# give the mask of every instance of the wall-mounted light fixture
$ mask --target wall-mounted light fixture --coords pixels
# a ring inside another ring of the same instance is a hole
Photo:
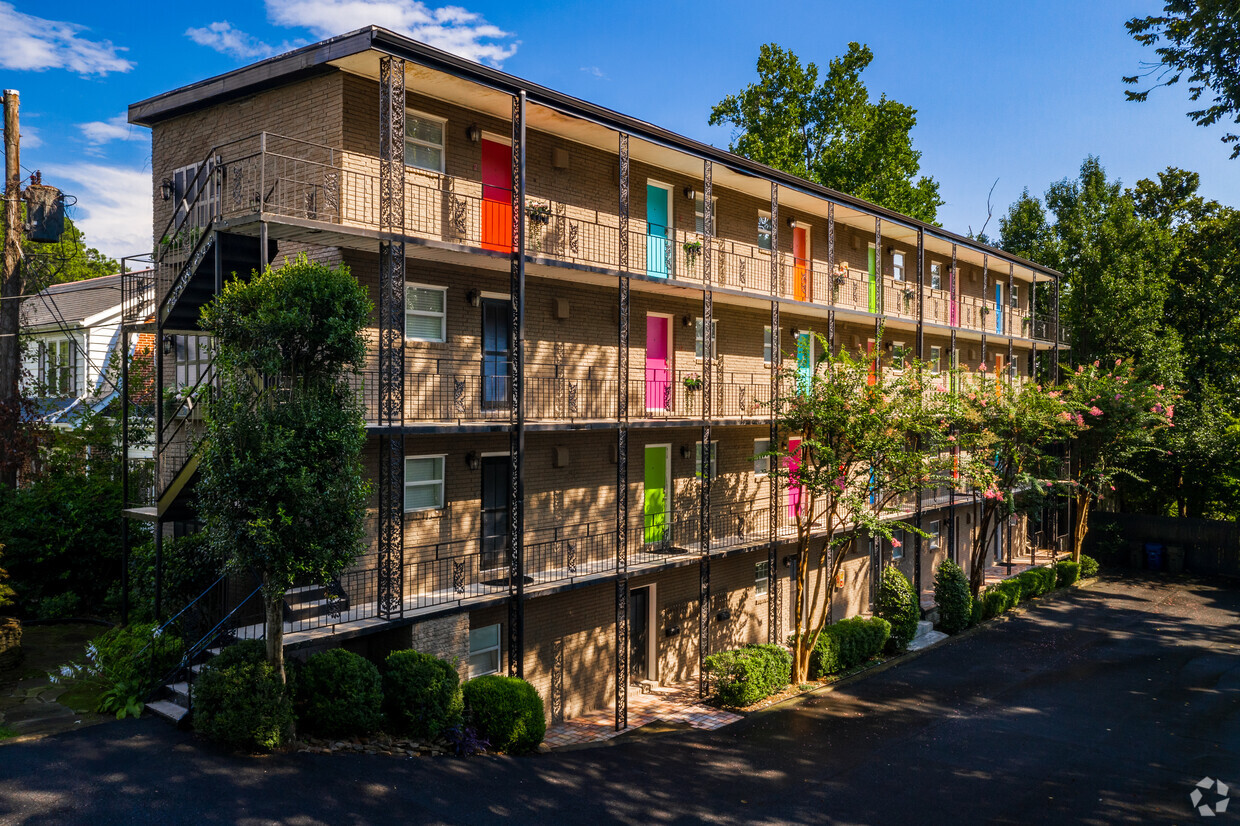
[[[797,218],[790,216],[786,219],[786,223],[789,228],[795,229],[798,225]]]
[[[477,143],[480,142],[481,134],[480,127],[476,124],[472,124],[467,128],[466,133],[467,139],[471,142]]]
[[[162,200],[167,201],[173,197],[174,193],[174,185],[172,179],[164,178],[160,185],[160,191]]]
[[[684,197],[691,201],[696,199],[696,194],[695,190],[691,187],[685,187],[683,190]]]
[[[472,289],[466,292],[466,299],[470,306],[479,308],[481,300],[481,294],[479,290],[475,289]]]
[[[678,636],[681,632],[681,626],[677,625],[673,625],[665,628],[665,636],[670,637]]]
[[[718,612],[715,616],[716,621],[724,622],[731,618],[731,612],[730,608],[724,608]]]
[[[687,328],[693,326],[693,317],[687,314],[682,317],[682,325]]]
[[[172,335],[165,335],[162,339],[162,351],[164,355],[169,355],[173,353],[175,342],[175,337]]]
[[[680,450],[680,454],[683,459],[688,459],[692,454],[690,446],[681,446]]]
[[[801,331],[794,326],[790,328],[790,335],[794,342]]]
[[[884,347],[886,351],[891,352],[893,349],[893,343],[889,341],[884,343]]]
[[[797,555],[790,555],[783,556],[782,561],[782,566],[786,568],[790,568],[795,560]]]
[[[466,454],[465,460],[468,467],[471,471],[476,471],[480,469],[480,456],[478,452],[475,451],[471,451]]]

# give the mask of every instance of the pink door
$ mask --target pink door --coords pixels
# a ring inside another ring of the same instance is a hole
[[[511,171],[512,157],[511,146],[483,139],[481,143],[483,198],[481,205],[481,244],[484,249],[505,253],[512,252],[512,196]]]
[[[648,315],[646,331],[645,390],[646,407],[647,411],[666,411],[672,408],[672,367],[669,343],[670,319],[664,316]]]
[[[784,461],[789,474],[789,485],[787,493],[789,519],[794,521],[800,510],[804,493],[803,486],[796,483],[797,475],[801,461],[798,450],[801,443],[800,438],[789,438],[788,443],[789,456]]]

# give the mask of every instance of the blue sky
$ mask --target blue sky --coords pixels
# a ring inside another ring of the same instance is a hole
[[[260,3],[167,4],[62,2],[54,5],[0,0],[0,85],[22,92],[23,165],[79,199],[74,213],[91,244],[117,257],[150,247],[150,152],[148,131],[124,123],[127,104],[249,63],[273,53],[375,22],[532,80],[726,148],[730,131],[706,125],[712,105],[754,79],[758,48],[773,41],[825,66],[852,39],[870,45],[876,58],[864,77],[873,95],[884,93],[919,110],[914,144],[923,152],[922,169],[942,183],[941,224],[956,231],[978,230],[986,219],[987,192],[995,181],[993,231],[1001,214],[1025,187],[1040,195],[1052,181],[1075,174],[1086,154],[1099,154],[1109,173],[1129,184],[1173,165],[1201,172],[1204,194],[1236,206],[1240,166],[1218,140],[1224,129],[1195,127],[1183,114],[1190,107],[1182,88],[1159,91],[1144,105],[1124,102],[1122,78],[1151,56],[1126,35],[1124,19],[1157,11],[1162,4],[1145,0],[1045,0],[1035,3],[951,2],[753,2],[504,3],[467,0],[465,7],[403,0],[266,0]]]

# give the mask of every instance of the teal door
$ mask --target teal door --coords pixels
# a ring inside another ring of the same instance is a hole
[[[668,190],[648,183],[647,190],[647,272],[650,277],[669,278],[670,245],[669,206]]]
[[[1001,282],[996,282],[995,287],[995,317],[996,315],[995,330],[996,334],[1003,334],[1003,290]]]

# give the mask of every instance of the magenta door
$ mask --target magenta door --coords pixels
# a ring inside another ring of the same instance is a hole
[[[789,456],[785,460],[789,475],[789,484],[787,493],[788,507],[788,517],[794,521],[800,510],[804,493],[803,488],[797,481],[797,474],[801,461],[798,450],[801,443],[800,438],[789,438],[788,443]]]
[[[672,398],[672,367],[669,343],[670,319],[664,316],[648,315],[646,333],[645,380],[646,409],[650,411],[670,411]]]

